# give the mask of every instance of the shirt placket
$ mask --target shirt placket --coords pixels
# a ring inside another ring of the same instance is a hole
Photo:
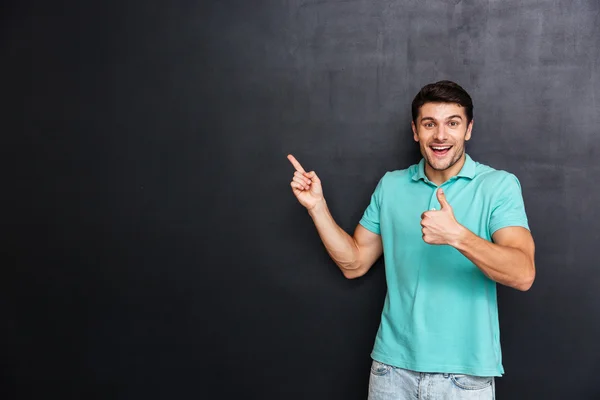
[[[456,177],[452,177],[440,186],[439,186],[429,180],[425,181],[434,188],[429,203],[428,210],[440,210],[441,206],[438,200],[437,195],[437,190],[441,187],[446,193],[446,189],[449,188],[456,179]]]

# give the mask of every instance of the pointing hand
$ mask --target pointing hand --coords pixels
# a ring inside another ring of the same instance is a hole
[[[294,194],[300,203],[302,205],[309,210],[315,207],[320,202],[323,200],[323,193],[320,179],[318,177],[314,171],[307,173],[293,155],[289,154],[287,157],[296,170],[294,174],[293,179],[290,184]]]

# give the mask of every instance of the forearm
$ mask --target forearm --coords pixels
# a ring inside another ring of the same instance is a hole
[[[533,282],[534,274],[534,264],[532,259],[519,249],[511,247],[499,245],[488,241],[476,235],[464,227],[464,229],[455,242],[451,244],[454,247],[470,260],[489,278],[501,284],[520,290],[528,290]]]
[[[343,270],[350,270],[358,268],[359,251],[354,239],[337,224],[330,213],[325,200],[324,200],[308,211],[317,229],[319,235],[327,251],[335,263]]]

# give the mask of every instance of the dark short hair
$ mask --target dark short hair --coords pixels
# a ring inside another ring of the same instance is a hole
[[[447,80],[444,80],[429,84],[423,87],[415,97],[412,103],[412,120],[416,123],[420,108],[426,103],[434,102],[445,103],[455,103],[465,108],[467,123],[470,123],[473,118],[473,104],[470,95],[459,85],[454,82]]]

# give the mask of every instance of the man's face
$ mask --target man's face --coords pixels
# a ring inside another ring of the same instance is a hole
[[[470,140],[473,121],[467,124],[467,118],[463,107],[453,103],[425,103],[421,108],[416,122],[411,122],[415,141],[419,143],[421,153],[429,165],[436,171],[443,171],[449,169],[459,161],[464,153],[464,142]]]

